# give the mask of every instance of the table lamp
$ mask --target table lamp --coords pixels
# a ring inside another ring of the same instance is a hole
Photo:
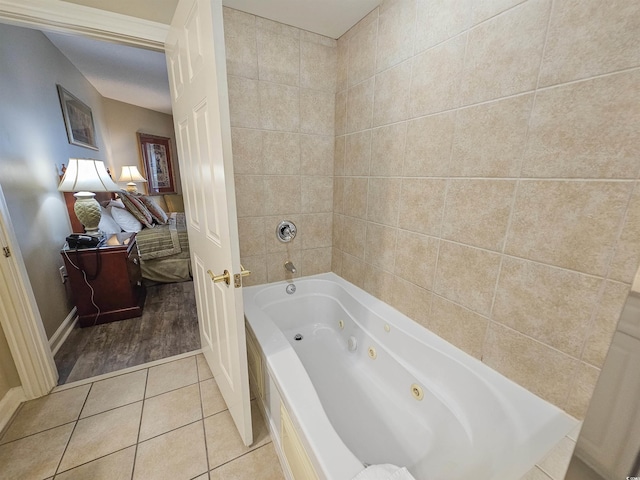
[[[79,159],[71,158],[58,188],[59,191],[68,192],[75,192],[76,201],[74,205],[74,211],[79,220],[83,225],[88,235],[99,236],[98,226],[101,216],[100,204],[95,199],[95,192],[120,192],[120,188],[110,177],[103,162],[91,159]]]
[[[146,179],[141,175],[136,166],[123,166],[118,182],[128,182],[126,190],[130,193],[137,193],[137,189],[136,182],[142,182],[147,183]]]

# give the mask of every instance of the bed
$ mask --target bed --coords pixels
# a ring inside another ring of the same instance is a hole
[[[159,195],[153,196],[135,195],[122,191],[116,195],[108,193],[97,193],[95,198],[102,206],[102,215],[99,228],[106,236],[123,231],[135,232],[141,263],[142,277],[148,282],[171,283],[191,280],[191,262],[182,195]],[[71,193],[64,193],[73,231],[77,233],[83,233],[83,228],[72,209],[75,199]]]

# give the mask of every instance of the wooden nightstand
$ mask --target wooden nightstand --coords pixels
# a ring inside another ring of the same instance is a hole
[[[63,249],[61,253],[66,268],[74,302],[79,316],[79,323],[83,327],[141,316],[146,293],[142,281],[139,256],[134,233],[121,233],[109,237],[104,245],[97,248],[73,249]],[[86,281],[82,271],[76,267],[81,267],[86,274]],[[93,289],[93,303],[91,288]],[[99,307],[99,311],[94,304]]]

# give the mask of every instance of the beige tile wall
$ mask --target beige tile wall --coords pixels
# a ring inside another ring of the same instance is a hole
[[[337,41],[235,10],[224,8],[224,18],[237,207],[242,265],[252,271],[247,284],[258,284],[292,278],[283,267],[288,259],[294,263],[298,271],[295,276],[308,275],[330,271],[332,254],[334,133],[337,48]],[[298,236],[289,244],[283,244],[275,239],[276,226],[283,219],[292,220],[298,228]]]
[[[338,40],[335,109],[335,155],[333,185],[333,271],[385,301],[525,387],[579,417],[583,416],[622,306],[640,259],[640,140],[640,43],[635,40],[640,27],[640,4],[631,0],[527,0],[475,1],[393,0],[384,2]],[[317,201],[328,207],[330,185],[316,187],[327,194]],[[260,90],[252,84],[242,91]]]

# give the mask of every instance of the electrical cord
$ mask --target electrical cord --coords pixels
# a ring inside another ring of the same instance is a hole
[[[101,311],[100,307],[95,302],[95,292],[88,280],[95,280],[99,274],[101,265],[100,262],[100,257],[97,247],[96,250],[96,271],[93,277],[88,277],[86,272],[83,267],[82,257],[78,255],[78,248],[75,248],[76,256],[79,265],[76,265],[70,258],[68,254],[69,246],[68,242],[66,242],[63,248],[63,252],[70,265],[81,272],[85,283],[90,290],[91,294],[90,298],[92,305],[96,308],[97,312],[93,322],[92,326],[96,326]]]

